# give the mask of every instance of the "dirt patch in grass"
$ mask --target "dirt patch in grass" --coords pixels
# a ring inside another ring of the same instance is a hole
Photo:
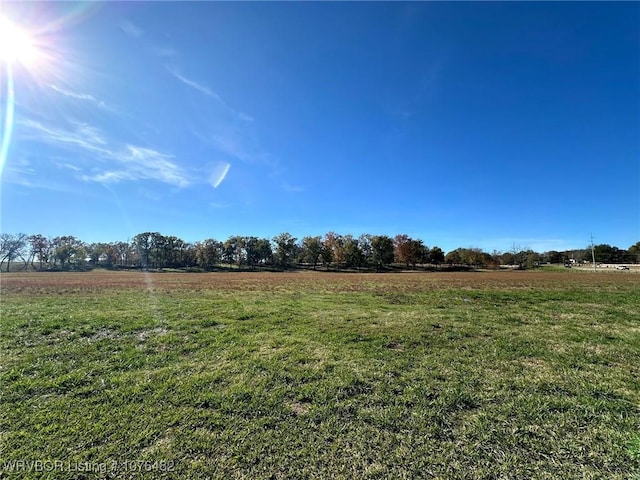
[[[36,295],[95,293],[110,289],[138,289],[144,291],[203,291],[238,292],[242,291],[277,292],[289,291],[294,292],[374,292],[382,296],[392,304],[410,303],[412,299],[405,294],[443,289],[536,290],[541,288],[560,290],[589,287],[612,288],[619,286],[638,285],[637,277],[612,273],[591,273],[520,272],[448,272],[363,274],[326,272],[239,272],[185,273],[115,272],[103,271],[86,273],[50,272],[1,273],[2,292]]]

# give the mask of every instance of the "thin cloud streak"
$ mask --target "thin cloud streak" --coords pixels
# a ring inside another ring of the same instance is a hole
[[[218,209],[227,209],[233,206],[231,205],[233,204],[228,203],[212,202],[209,204],[211,208]]]
[[[33,135],[28,135],[29,139],[48,143],[55,146],[78,149],[82,152],[91,154],[91,159],[99,160],[98,164],[94,161],[90,167],[94,172],[78,176],[81,180],[103,183],[111,183],[123,181],[152,180],[180,187],[186,187],[191,183],[187,175],[173,160],[173,156],[149,148],[128,144],[111,146],[109,142],[98,128],[82,123],[74,123],[75,129],[71,131],[46,126],[39,122],[31,120],[24,120],[19,123],[31,131]],[[86,171],[79,164],[73,165],[80,171]],[[99,163],[108,164],[101,168]]]
[[[105,155],[112,154],[109,150],[103,147],[106,143],[98,130],[85,124],[76,124],[76,130],[72,131],[48,127],[37,121],[27,119],[18,121],[19,125],[25,127],[36,135],[26,135],[29,139],[42,141],[46,143],[57,145],[61,144],[67,146],[72,145],[93,153],[99,153]]]
[[[170,47],[153,47],[151,50],[154,54],[160,57],[173,57],[177,55],[178,53],[176,50]]]
[[[289,192],[296,193],[304,192],[304,188],[284,182],[282,186],[283,189]]]
[[[128,35],[135,38],[139,38],[145,33],[142,29],[130,21],[128,20],[122,20],[119,25],[121,30]]]
[[[223,103],[222,99],[217,94],[207,87],[199,83],[184,76],[174,68],[166,67],[169,72],[177,79],[186,85],[196,90],[205,95],[215,99],[220,102]]]
[[[89,94],[83,93],[74,92],[70,90],[65,89],[54,84],[49,84],[49,87],[55,91],[63,95],[77,99],[90,101],[93,102],[98,103],[98,100],[93,96]]]
[[[224,136],[223,135],[215,134],[211,136],[211,141],[216,148],[225,154],[242,161],[249,162],[251,161],[251,156],[247,151],[245,145],[241,142],[237,134],[228,134]]]
[[[181,74],[179,70],[174,67],[166,66],[165,67],[169,73],[184,84],[215,100],[221,106],[236,119],[246,123],[250,123],[254,121],[254,118],[250,115],[237,110],[232,107],[217,93],[208,87],[198,82],[188,78]]]
[[[48,84],[49,88],[58,93],[68,98],[87,102],[107,111],[114,112],[116,111],[112,108],[107,106],[104,101],[101,100],[90,94],[81,92],[74,91],[70,89],[61,87],[55,84]]]

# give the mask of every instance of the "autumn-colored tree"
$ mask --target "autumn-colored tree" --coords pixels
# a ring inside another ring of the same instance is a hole
[[[411,238],[405,234],[395,236],[394,241],[394,253],[396,262],[401,263],[405,263],[408,268],[411,264],[415,268],[416,264],[421,262],[425,256],[426,249],[421,240],[416,240]]]
[[[325,234],[323,241],[323,245],[325,252],[324,254],[328,260],[327,263],[335,263],[339,265],[344,263],[344,240],[343,236],[331,231]]]

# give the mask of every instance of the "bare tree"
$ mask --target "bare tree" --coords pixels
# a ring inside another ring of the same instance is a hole
[[[0,261],[0,271],[5,260],[7,261],[7,271],[10,271],[11,261],[21,258],[24,263],[25,270],[27,265],[27,261],[24,257],[28,237],[25,233],[11,234],[2,233],[4,234],[0,234],[0,255],[2,255],[2,259]]]

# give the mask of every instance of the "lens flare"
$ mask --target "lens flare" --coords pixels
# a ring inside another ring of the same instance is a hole
[[[5,87],[7,92],[0,92],[0,104],[6,104],[2,120],[0,124],[2,136],[0,142],[0,179],[1,179],[7,157],[13,129],[15,102],[13,71],[13,64],[18,63],[28,66],[34,63],[37,57],[37,49],[28,34],[5,18],[0,15],[0,80],[2,80],[2,69],[7,73],[5,82],[0,81],[0,88]]]
[[[13,78],[10,64],[7,64],[6,69],[6,106],[3,120],[0,124],[2,136],[0,143],[0,178],[1,180],[8,152],[10,140],[13,128],[14,108],[15,104]],[[2,100],[2,94],[0,91],[0,100]],[[4,102],[0,101],[0,105]],[[0,75],[0,80],[3,78]]]
[[[36,62],[38,55],[38,50],[29,34],[25,31],[14,24],[4,17],[0,17],[0,62],[5,62],[9,64],[18,62],[23,64],[29,66]]]
[[[14,73],[14,66],[20,64],[29,69],[37,62],[39,51],[30,35],[24,30],[13,23],[3,16],[0,16],[0,89],[6,89],[0,92],[0,103],[5,105],[3,116],[0,123],[1,130],[0,149],[0,178],[1,180],[9,149],[13,129],[15,104]],[[3,73],[7,74],[3,80]]]

